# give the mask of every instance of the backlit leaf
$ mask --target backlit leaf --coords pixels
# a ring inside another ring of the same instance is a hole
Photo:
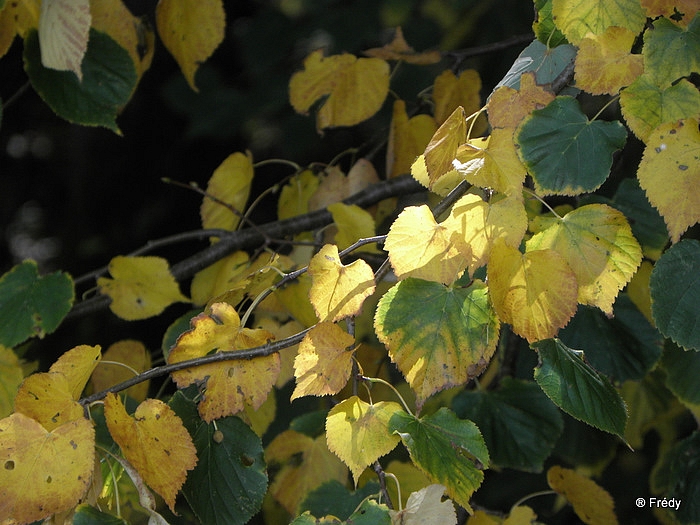
[[[687,228],[700,221],[700,192],[696,191],[700,184],[700,133],[697,120],[689,119],[675,123],[661,125],[649,137],[637,174],[640,185],[645,191],[650,202],[662,215],[669,231],[672,242],[678,242],[681,236]]]
[[[248,199],[254,172],[250,153],[246,154],[237,152],[228,156],[214,172],[208,183],[206,193],[217,200],[204,196],[200,211],[203,228],[219,228],[234,231],[239,223]]]
[[[620,94],[620,104],[623,115],[628,125],[635,135],[646,143],[655,129],[662,124],[674,122],[681,119],[691,118],[700,119],[700,93],[696,87],[686,79],[681,79],[672,85],[658,86],[649,75],[645,74],[639,77]]]
[[[390,421],[390,430],[398,434],[408,450],[412,460],[433,482],[444,485],[449,496],[458,504],[471,512],[470,499],[472,494],[480,485],[483,480],[483,469],[489,466],[489,455],[479,429],[471,421],[461,420],[450,410],[443,407],[433,414],[420,419],[403,411],[395,412]]]
[[[310,170],[305,170],[293,176],[282,188],[278,202],[278,219],[282,220],[307,213],[309,212],[309,200],[316,191],[320,182],[319,178]]]
[[[358,58],[348,53],[324,57],[320,49],[311,53],[304,61],[304,70],[293,75],[289,84],[291,104],[298,113],[306,114],[313,104],[326,96],[317,114],[317,129],[322,129],[339,126],[351,126],[370,118],[381,108],[389,89],[389,66],[386,61],[376,58]]]
[[[168,306],[176,302],[187,302],[188,300],[180,291],[177,283],[170,272],[167,260],[153,256],[137,257],[117,256],[111,260],[108,267],[112,278],[101,277],[96,281],[101,293],[109,296],[112,300],[110,307],[113,313],[125,320],[134,320],[145,319],[160,314]]]
[[[589,121],[574,98],[566,96],[559,96],[543,109],[533,111],[531,115],[525,118],[516,132],[516,139],[520,146],[518,153],[528,170],[532,174],[538,193],[543,194],[575,195],[596,190],[608,177],[614,152],[624,146],[627,136],[627,132],[620,122]]]
[[[433,484],[418,491],[411,494],[408,500],[406,507],[400,511],[389,510],[392,517],[392,524],[397,525],[457,525],[457,517],[453,502],[447,498],[444,502],[442,499],[445,489],[442,485]]]
[[[338,393],[346,384],[350,376],[352,365],[352,346],[355,341],[353,337],[337,325],[330,322],[322,322],[312,328],[305,336],[299,346],[298,353],[294,362],[294,372],[296,379],[296,387],[290,399],[311,395],[323,396]]]
[[[547,228],[533,236],[527,243],[527,251],[551,249],[562,255],[575,274],[578,285],[578,303],[596,306],[608,315],[612,316],[612,306],[618,293],[631,279],[642,260],[641,248],[634,237],[626,218],[622,213],[604,204],[591,204],[573,210]]]
[[[379,402],[375,404],[369,404],[363,401],[356,396],[352,396],[336,405],[329,411],[326,422],[326,437],[329,449],[334,453],[350,468],[356,485],[361,474],[368,466],[381,457],[393,450],[400,440],[398,436],[388,430],[389,421],[396,412],[404,410],[396,402]]]
[[[341,250],[346,249],[360,239],[375,236],[375,224],[372,215],[367,211],[356,205],[348,205],[341,202],[337,202],[327,207],[338,230],[335,236],[335,240],[337,247]],[[365,249],[371,249],[371,245],[367,245]]]
[[[466,69],[457,76],[450,70],[446,70],[436,77],[433,88],[433,98],[435,106],[434,113],[435,120],[439,126],[446,121],[457,107],[462,107],[468,117],[482,108],[480,93],[482,83],[478,71],[471,69]],[[475,125],[471,136],[475,137],[480,135],[485,129],[484,122]]]
[[[657,327],[662,334],[686,349],[700,350],[700,308],[697,299],[700,288],[700,241],[693,239],[686,239],[669,248],[657,262],[651,274],[650,280],[652,315]]]
[[[92,423],[83,417],[60,425],[50,432],[33,419],[20,413],[16,413],[0,421],[0,509],[0,521],[12,523],[30,523],[73,508],[83,497],[90,486],[94,464],[95,431]]]
[[[352,166],[346,176],[338,166],[328,166],[320,177],[320,183],[316,191],[309,200],[309,211],[323,209],[333,204],[343,200],[373,184],[380,181],[373,164],[365,158],[360,158]]]
[[[578,87],[592,94],[615,94],[623,87],[631,84],[644,71],[643,57],[630,52],[637,34],[623,27],[610,26],[600,35],[589,34],[585,36],[579,45],[579,51],[576,58],[575,80]]]
[[[406,207],[394,221],[387,236],[384,247],[389,253],[389,259],[396,275],[400,279],[412,277],[449,284],[455,281],[464,271],[471,260],[469,247],[459,232],[436,222],[427,205]]]
[[[582,521],[589,525],[607,524],[614,525],[618,523],[614,510],[614,502],[609,493],[593,481],[571,470],[556,465],[547,470],[547,481],[551,488],[566,498],[572,505],[575,512]]]
[[[401,27],[397,27],[392,41],[380,48],[374,48],[366,50],[362,53],[368,56],[378,58],[385,60],[396,60],[417,65],[428,65],[438,63],[441,59],[441,53],[437,51],[416,52],[405,40]]]
[[[496,89],[492,94],[487,105],[488,117],[489,122],[493,128],[514,128],[528,115],[535,109],[541,109],[548,105],[555,97],[551,91],[547,91],[544,86],[540,86],[536,82],[535,72],[526,72],[520,78],[520,85],[518,90],[508,86],[504,85]]]
[[[524,254],[499,240],[493,248],[488,265],[489,292],[493,306],[501,321],[511,324],[514,332],[531,342],[552,337],[571,319],[577,309],[577,281],[574,273],[561,255],[551,249],[532,251]]]
[[[42,0],[38,29],[42,63],[44,67],[62,71],[73,71],[82,82],[81,64],[88,47],[88,39],[91,22],[90,5],[89,0]]]
[[[139,404],[132,418],[127,412],[120,399],[114,394],[108,394],[104,401],[106,422],[113,439],[120,447],[127,461],[136,468],[147,484],[165,500],[169,508],[174,512],[175,498],[185,481],[188,471],[193,469],[197,462],[197,452],[190,436],[180,419],[169,406],[157,399],[149,399]]]
[[[374,293],[375,288],[373,271],[365,261],[359,259],[348,265],[343,265],[339,258],[337,246],[328,243],[310,260],[308,272],[312,279],[312,285],[309,296],[319,320],[337,321],[345,317],[357,315],[360,311],[363,303],[366,298]]]
[[[110,345],[103,356],[102,361],[92,374],[91,380],[94,391],[99,392],[134,377],[135,373],[141,373],[151,368],[151,361],[150,354],[141,341],[129,340],[122,340]],[[140,402],[146,399],[150,382],[144,381],[127,389],[125,393],[135,400]]]
[[[424,154],[424,159],[428,174],[431,187],[444,175],[453,169],[453,160],[455,159],[458,147],[466,141],[467,126],[466,123],[466,115],[463,107],[460,106],[455,109],[439,127],[431,139],[426,148]]]
[[[241,299],[232,304],[234,305],[244,298],[246,286],[250,283],[249,274],[249,255],[243,251],[237,251],[196,273],[190,286],[193,304],[204,305],[214,298],[234,290],[238,292],[237,296]]]
[[[222,0],[160,0],[156,7],[156,25],[160,39],[177,62],[190,87],[196,92],[195,75],[200,65],[210,57],[223,40],[225,32],[225,16]]]
[[[696,13],[694,18],[687,27],[683,27],[666,18],[661,17],[653,22],[653,30],[645,31],[643,52],[645,63],[645,72],[659,85],[665,85],[670,84],[681,77],[685,77],[694,72],[700,72],[700,15]]]
[[[539,364],[534,373],[534,378],[548,397],[559,407],[573,417],[601,430],[623,437],[626,419],[626,408],[623,400],[607,378],[595,371],[584,361],[579,352],[572,350],[555,338],[533,343],[532,347],[538,352]]]
[[[422,154],[436,130],[435,120],[430,115],[420,114],[409,118],[406,112],[406,103],[402,100],[395,100],[393,108],[392,120],[387,149],[387,172],[390,177],[396,176],[410,172],[411,166],[418,155]]]
[[[19,360],[15,352],[10,348],[0,345],[0,418],[4,418],[13,412],[13,403],[19,387],[23,380],[24,374]]]
[[[552,0],[552,15],[557,26],[572,44],[578,45],[588,32],[599,35],[611,26],[617,26],[629,29],[635,34],[639,34],[643,28],[647,17],[638,0],[594,0],[583,2],[579,0]]]
[[[43,337],[55,330],[70,310],[74,299],[73,281],[67,274],[58,272],[39,277],[37,265],[34,261],[26,261],[14,267],[0,278],[0,343],[8,347],[13,347],[33,336]]]
[[[66,377],[72,397],[77,400],[83,391],[88,380],[100,361],[101,357],[101,348],[99,345],[93,346],[83,345],[79,345],[61,355],[51,366],[49,370],[50,373],[61,373]]]
[[[214,419],[238,413],[248,404],[257,409],[263,404],[276,381],[279,373],[279,355],[276,353],[251,360],[234,360],[208,364],[173,372],[172,377],[180,388],[205,381],[206,389],[199,405],[200,414],[205,421],[210,422]],[[191,320],[191,329],[180,336],[168,357],[168,363],[175,363],[204,356],[216,352],[241,350],[265,344],[274,337],[269,331],[257,329],[241,328],[239,318],[234,308],[226,303],[213,303],[209,309]]]
[[[420,405],[434,392],[465,383],[483,371],[494,353],[499,334],[500,325],[490,304],[486,285],[477,279],[467,287],[446,287],[438,283],[409,278],[393,286],[380,300],[375,317],[375,328],[378,337],[388,348],[390,357],[397,365],[416,394]]]

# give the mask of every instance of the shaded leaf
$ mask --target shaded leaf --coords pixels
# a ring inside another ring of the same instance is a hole
[[[228,156],[216,169],[209,180],[206,191],[213,199],[205,196],[200,209],[203,229],[218,228],[234,231],[239,223],[249,196],[254,172],[251,153],[236,152]]]
[[[0,419],[10,415],[13,411],[13,403],[19,387],[23,380],[24,374],[20,361],[15,352],[10,348],[0,345]]]
[[[190,287],[193,304],[204,305],[214,298],[227,294],[229,304],[235,305],[243,299],[247,286],[250,282],[249,274],[250,262],[248,254],[243,251],[238,251],[220,260],[195,274]],[[233,290],[239,293],[234,294],[240,301],[230,300]]]
[[[316,191],[320,183],[319,178],[310,170],[305,170],[300,173],[296,174],[282,187],[279,198],[277,211],[278,219],[281,220],[308,213],[309,211],[309,201],[311,197]]]
[[[373,495],[379,493],[379,484],[375,481],[369,481],[355,491],[351,491],[343,484],[335,480],[333,480],[325,483],[309,493],[300,506],[300,512],[306,511],[315,516],[325,516],[331,514],[342,520],[346,520],[357,508],[364,500]]]
[[[89,0],[42,0],[38,30],[42,64],[46,68],[62,71],[70,71],[75,73],[80,81],[82,81],[81,63],[88,47],[88,39],[91,22],[90,5]]]
[[[657,473],[657,477],[661,474],[667,475],[667,484],[664,497],[683,502],[673,514],[674,518],[683,523],[690,523],[697,522],[700,512],[700,470],[700,435],[697,431],[675,444],[669,451],[664,460],[662,471]]]
[[[125,381],[134,377],[135,373],[141,373],[151,368],[151,356],[142,342],[133,340],[122,340],[110,345],[102,357],[102,362],[94,371],[91,378],[93,390],[98,392]],[[146,399],[150,381],[144,381],[123,391],[131,398],[139,402]]]
[[[489,123],[494,128],[515,128],[528,115],[535,109],[543,109],[555,98],[554,94],[543,86],[537,84],[535,72],[531,71],[522,74],[520,78],[519,89],[515,89],[506,85],[497,88],[492,94],[487,105]]]
[[[389,177],[396,176],[410,172],[411,166],[417,156],[423,153],[436,130],[435,120],[429,115],[421,114],[409,118],[406,112],[406,103],[402,100],[395,100],[393,107],[392,119],[387,148],[387,173]]]
[[[375,236],[375,223],[373,217],[369,212],[356,205],[348,205],[341,202],[337,202],[327,207],[338,230],[335,236],[335,242],[340,250],[346,249],[360,239]],[[359,250],[371,250],[373,245],[366,245]]]
[[[72,520],[72,525],[128,525],[128,522],[123,519],[108,513],[100,511],[98,509],[87,504],[80,504],[75,510]]]
[[[545,85],[552,82],[573,62],[577,51],[573,45],[563,44],[551,48],[538,40],[535,40],[525,48],[516,59],[504,78],[497,84],[496,89],[502,86],[507,86],[519,90],[521,75],[533,71],[536,75],[536,84]]]
[[[572,505],[576,513],[583,522],[590,525],[606,524],[613,525],[618,523],[614,510],[614,502],[609,493],[590,479],[583,476],[572,470],[555,465],[548,470],[547,475],[548,483],[552,489],[565,497]]]
[[[479,73],[473,69],[466,69],[457,76],[450,70],[445,70],[435,78],[432,95],[435,106],[434,113],[435,122],[439,125],[445,122],[458,107],[462,107],[465,115],[469,116],[479,111],[482,107],[480,93],[482,85]],[[471,130],[471,137],[480,136],[485,129],[485,123],[477,121]],[[471,120],[468,126],[472,127]]]
[[[385,60],[397,60],[416,65],[429,65],[437,63],[441,60],[441,53],[437,51],[416,52],[405,40],[401,27],[397,27],[392,41],[380,48],[372,48],[362,52],[367,56],[378,58]]]
[[[682,77],[688,76],[694,72],[700,72],[700,15],[696,14],[687,27],[683,27],[666,18],[658,18],[653,23],[653,30],[644,32],[644,40],[643,53],[645,61],[645,71],[654,81],[658,85],[667,85]]]
[[[457,525],[457,517],[453,503],[450,499],[442,500],[442,496],[444,495],[445,487],[441,485],[431,485],[413,493],[409,497],[406,507],[400,511],[389,511],[392,518],[392,523],[396,525]]]
[[[662,358],[661,365],[665,372],[665,385],[671,392],[687,406],[700,405],[700,389],[698,389],[697,372],[700,368],[700,352],[686,351],[668,342],[664,350],[664,354]]]
[[[577,0],[552,0],[552,14],[557,26],[572,44],[578,45],[588,32],[598,35],[602,34],[609,26],[617,26],[629,29],[635,34],[639,34],[642,30],[646,21],[646,15],[638,0],[593,0],[589,2],[581,2]]]

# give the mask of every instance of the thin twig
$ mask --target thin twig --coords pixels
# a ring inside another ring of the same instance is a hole
[[[533,40],[534,35],[531,33],[514,36],[501,41],[460,50],[444,52],[444,57],[454,60],[456,68],[460,66],[466,59],[491,53],[514,47]]]

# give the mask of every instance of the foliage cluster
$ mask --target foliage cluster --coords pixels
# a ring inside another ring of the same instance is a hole
[[[695,2],[535,0],[534,37],[483,104],[479,72],[444,69],[429,89],[403,101],[390,90],[395,70],[443,64],[443,53],[414,51],[398,28],[390,42],[359,54],[311,52],[289,82],[289,102],[299,114],[314,113],[318,131],[360,125],[390,105],[384,168],[344,151],[330,163],[299,166],[292,160],[255,161],[250,152],[232,152],[211,175],[200,209],[202,229],[193,235],[210,241],[208,248],[176,263],[142,253],[114,257],[95,280],[95,295],[76,301],[74,280],[65,271],[42,276],[32,260],[17,265],[0,278],[0,349],[3,392],[0,401],[0,522],[29,523],[47,518],[74,523],[178,522],[245,523],[261,513],[267,523],[538,523],[568,504],[584,523],[617,523],[619,504],[594,478],[655,439],[658,455],[645,489],[658,500],[681,502],[678,508],[643,509],[665,523],[700,523],[700,449],[698,442],[700,343],[700,244],[691,227],[700,221],[700,91],[700,18]],[[25,69],[33,87],[57,115],[73,123],[119,130],[115,121],[148,68],[154,52],[155,31],[117,0],[21,0],[0,2],[1,54],[18,34],[23,40]],[[134,321],[157,317],[177,302],[193,306],[166,330],[160,353],[129,337],[106,348],[81,344],[67,351],[45,372],[31,373],[21,357],[32,340],[52,334],[65,319],[108,306],[121,320]],[[155,10],[156,32],[194,91],[196,71],[224,39],[225,19],[221,0],[161,0]],[[250,195],[257,168],[268,161],[290,166],[291,174],[280,188],[275,223],[255,225],[248,216],[261,197]],[[534,473],[546,489],[511,497],[506,510],[489,503],[488,476],[507,472]],[[154,393],[149,382],[167,375],[178,388]],[[640,159],[620,161],[636,142],[644,150]],[[425,203],[406,206],[399,197],[420,192]],[[290,422],[291,407],[303,407]]]

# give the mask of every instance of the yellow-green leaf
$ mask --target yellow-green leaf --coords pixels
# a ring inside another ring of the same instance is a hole
[[[18,357],[13,350],[0,344],[0,418],[6,417],[13,412],[13,403],[19,387],[24,377],[23,371]]]
[[[307,213],[309,212],[309,201],[311,197],[316,191],[320,182],[319,178],[310,170],[305,170],[293,176],[286,185],[282,187],[278,203],[278,218],[282,220]]]
[[[375,225],[374,220],[370,213],[356,205],[348,205],[341,202],[337,202],[327,207],[338,230],[335,236],[335,240],[336,244],[340,250],[347,248],[360,239],[375,236]],[[371,250],[374,245],[366,245],[364,250]]]
[[[575,275],[562,256],[553,250],[538,250],[523,254],[515,248],[507,246],[502,240],[498,240],[493,248],[488,266],[489,290],[493,305],[501,321],[511,325],[514,332],[531,342],[554,337],[560,328],[566,325],[576,311],[578,288]]]
[[[195,75],[200,65],[208,59],[223,40],[225,31],[225,14],[222,0],[160,0],[156,7],[156,25],[160,38],[164,45],[176,60],[182,72],[191,88],[196,91]]]
[[[175,498],[184,483],[188,471],[194,468],[197,462],[197,452],[191,438],[182,421],[168,405],[158,399],[149,399],[143,402],[136,408],[133,417],[128,414],[120,399],[114,394],[108,394],[104,401],[105,417],[108,429],[114,440],[120,447],[126,459],[141,475],[146,483],[165,500],[169,508],[174,512]]]
[[[291,397],[292,400],[309,395],[323,396],[338,393],[346,384],[351,373],[354,338],[336,324],[329,322],[322,322],[312,328],[305,336],[299,346],[298,353],[294,362],[294,371],[296,379],[296,387]]]
[[[555,465],[548,470],[547,475],[548,483],[552,489],[565,497],[572,505],[575,512],[582,521],[589,525],[614,525],[618,523],[614,510],[614,502],[609,493],[593,481],[571,470]]]
[[[348,53],[324,57],[321,49],[311,53],[304,61],[304,70],[293,75],[290,81],[290,102],[297,112],[306,114],[313,104],[323,97],[327,96],[318,112],[317,119],[317,129],[322,129],[339,126],[351,126],[370,118],[381,108],[389,89],[389,64],[383,60],[376,58],[358,58]]]
[[[557,251],[564,259],[575,274],[578,285],[578,303],[596,306],[608,315],[612,316],[612,306],[619,292],[630,280],[636,271],[642,259],[641,247],[634,237],[626,218],[622,213],[604,204],[590,204],[572,211],[532,237],[527,243],[526,251],[549,249]]]
[[[203,229],[217,228],[234,231],[239,223],[249,196],[254,170],[250,153],[245,154],[240,152],[236,152],[227,157],[215,171],[209,181],[200,211]]]
[[[658,209],[667,225],[671,239],[675,244],[687,228],[700,221],[700,146],[700,133],[697,120],[689,119],[678,123],[660,125],[650,136],[638,171],[639,185],[644,189],[651,204]]]
[[[642,30],[646,21],[646,15],[640,4],[639,0],[591,0],[587,1],[575,0],[552,0],[552,14],[556,25],[566,37],[571,44],[578,45],[588,32],[599,35],[612,25],[626,28],[638,35]]]
[[[463,107],[459,106],[454,110],[440,126],[434,134],[427,146],[424,153],[424,159],[431,187],[444,175],[453,170],[453,162],[457,154],[457,150],[460,145],[466,141],[466,134],[467,130],[466,121],[466,115]]]
[[[396,402],[379,402],[375,404],[370,404],[363,401],[355,395],[337,404],[329,411],[326,421],[326,438],[329,449],[334,453],[351,469],[356,485],[363,470],[382,456],[392,451],[400,440],[399,436],[388,431],[388,422],[396,412],[404,410]]]
[[[125,320],[136,320],[145,319],[160,314],[168,306],[176,302],[185,302],[189,300],[179,291],[179,286],[170,272],[167,260],[153,256],[137,257],[117,256],[111,260],[108,267],[113,279],[102,277],[96,281],[101,293],[109,296],[112,300],[110,307],[113,313]]]
[[[361,310],[364,300],[375,292],[374,274],[370,266],[364,261],[359,259],[348,265],[343,265],[339,258],[337,245],[327,244],[310,260],[308,272],[312,279],[312,285],[309,293],[309,297],[319,320],[335,322],[345,317],[357,315]]]
[[[392,120],[387,149],[387,173],[389,178],[410,172],[411,166],[418,155],[422,154],[436,130],[435,120],[431,116],[424,114],[415,115],[409,119],[406,110],[406,103],[402,100],[395,100],[393,108]]]

